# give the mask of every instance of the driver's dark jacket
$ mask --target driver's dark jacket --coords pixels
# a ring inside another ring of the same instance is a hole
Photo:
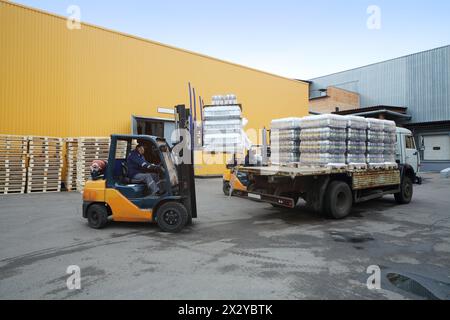
[[[148,166],[152,165],[151,164],[145,160],[144,156],[140,155],[138,151],[134,150],[130,153],[130,154],[127,159],[128,177],[133,179],[135,175],[139,173],[145,173]]]

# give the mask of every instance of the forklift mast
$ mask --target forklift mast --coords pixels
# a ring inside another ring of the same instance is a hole
[[[183,156],[183,152],[190,152],[191,163],[185,163],[183,162],[177,165],[178,175],[179,178],[180,194],[184,199],[184,205],[190,212],[192,218],[197,218],[196,192],[195,187],[194,158],[194,154],[193,141],[192,141],[186,145],[190,146],[189,150],[182,149],[178,156]],[[186,109],[185,105],[177,105],[175,108],[175,118],[176,128],[180,130],[179,132],[185,130],[189,131],[190,125],[189,120],[190,110]],[[184,138],[180,133],[177,143],[181,143]],[[193,133],[189,132],[189,137],[191,137]]]

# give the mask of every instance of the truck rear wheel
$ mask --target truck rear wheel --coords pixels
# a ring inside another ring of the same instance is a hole
[[[352,193],[350,188],[347,183],[340,181],[334,181],[329,184],[325,197],[325,213],[330,217],[336,219],[342,219],[349,215],[352,207],[353,201]]]
[[[400,204],[406,204],[410,203],[413,195],[413,184],[412,179],[408,176],[404,176],[402,180],[400,188],[400,192],[395,194],[394,195],[396,202]]]
[[[188,219],[188,213],[185,207],[181,203],[175,202],[169,202],[164,204],[158,209],[157,214],[157,221],[158,225],[163,232],[178,233],[184,228],[187,223]]]
[[[105,205],[101,204],[92,204],[87,210],[87,215],[88,223],[91,228],[97,229],[101,229],[105,227],[108,221],[108,211]]]

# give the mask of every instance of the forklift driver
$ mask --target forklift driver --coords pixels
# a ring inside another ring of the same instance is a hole
[[[145,149],[143,145],[139,144],[130,154],[127,159],[128,175],[133,182],[137,183],[141,183],[146,185],[151,195],[158,195],[160,191],[158,185],[158,181],[159,179],[158,174],[147,172],[152,171],[157,172],[162,170],[160,165],[151,164],[144,159]]]

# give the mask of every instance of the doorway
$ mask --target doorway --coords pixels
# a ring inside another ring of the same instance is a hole
[[[172,146],[172,134],[175,129],[175,121],[173,120],[161,118],[152,118],[138,117],[132,116],[132,134],[137,135],[149,135],[159,137],[164,137],[169,145]]]

